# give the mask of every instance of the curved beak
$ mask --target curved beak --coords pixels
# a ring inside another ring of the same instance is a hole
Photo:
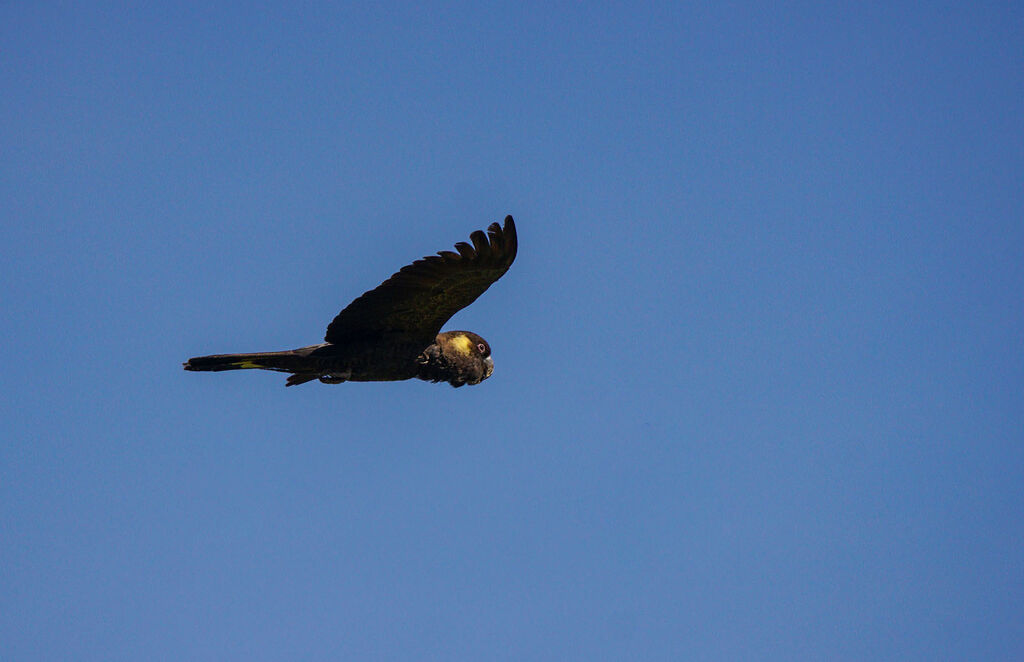
[[[489,356],[484,359],[486,370],[483,379],[490,377],[493,372],[494,368],[494,364],[492,358]]]

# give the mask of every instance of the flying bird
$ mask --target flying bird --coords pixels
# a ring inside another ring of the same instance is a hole
[[[441,251],[402,268],[376,288],[361,295],[340,312],[328,326],[324,343],[283,351],[257,353],[212,355],[191,358],[183,364],[186,371],[213,371],[259,369],[291,373],[286,382],[287,387],[315,380],[331,384],[349,381],[395,381],[416,378],[433,382],[447,382],[455,387],[479,384],[494,372],[490,344],[476,333],[458,330],[441,332],[441,327],[457,312],[473,302],[509,269],[517,254],[517,234],[512,216],[506,216],[503,227],[493,222],[486,232],[474,231],[468,242],[455,243],[455,251]]]

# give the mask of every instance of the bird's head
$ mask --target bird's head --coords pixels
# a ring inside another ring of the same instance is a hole
[[[456,387],[467,384],[476,385],[492,375],[494,366],[489,345],[483,338],[473,332],[463,331],[450,331],[438,334],[434,343],[421,357],[422,368],[421,378],[437,381],[446,381]]]

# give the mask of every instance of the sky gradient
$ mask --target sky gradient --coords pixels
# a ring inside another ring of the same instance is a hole
[[[0,197],[5,248],[0,273],[6,384],[0,404],[0,652],[2,660],[1015,660],[1024,655],[1024,14],[1016,3],[691,3],[439,3],[328,7],[312,3],[254,3],[241,10],[198,3],[34,3],[0,6]],[[509,213],[517,219],[520,253],[508,274],[445,327],[477,331],[492,344],[496,372],[483,385],[458,389],[418,382],[283,387],[283,375],[268,372],[184,373],[180,362],[198,354],[286,349],[320,342],[327,324],[346,303],[412,260],[451,246]]]

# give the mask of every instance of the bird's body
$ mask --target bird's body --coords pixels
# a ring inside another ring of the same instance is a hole
[[[285,385],[291,386],[318,379],[326,384],[348,381],[395,381],[416,378],[431,381],[445,381],[457,387],[466,384],[477,384],[489,377],[493,370],[489,344],[477,334],[466,331],[440,332],[440,328],[455,312],[468,305],[509,269],[518,251],[514,220],[508,216],[503,227],[495,223],[485,233],[478,231],[471,234],[472,246],[461,242],[455,246],[459,253],[447,251],[417,261],[401,270],[379,286],[353,301],[330,323],[324,343],[278,352],[213,355],[190,358],[184,365],[185,370],[210,371],[261,369],[291,373]]]

